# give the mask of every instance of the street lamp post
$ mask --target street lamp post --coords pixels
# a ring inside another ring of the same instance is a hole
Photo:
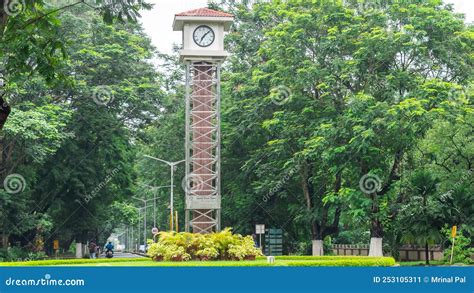
[[[171,172],[170,171],[171,185],[170,183],[171,188],[170,201],[170,205],[171,213],[170,211],[171,217],[171,221],[170,227],[172,231],[174,230],[173,226],[174,220],[173,222],[174,216],[174,189],[173,187],[174,183],[174,167],[180,163],[184,162],[186,160],[183,160],[172,162],[160,159],[152,156],[146,155],[144,155],[145,157],[159,161],[165,163],[170,166]]]
[[[153,198],[153,221],[154,229],[156,226],[156,194],[159,189],[164,188],[171,187],[173,187],[169,185],[157,186],[152,186],[145,184],[141,184],[145,187],[147,187],[154,190],[153,193],[154,197]]]
[[[132,197],[132,198],[143,202],[144,203],[144,207],[139,209],[139,213],[141,209],[144,209],[144,229],[143,233],[144,241],[144,245],[146,245],[146,238],[147,230],[146,232],[147,226],[147,201],[150,201],[148,200],[135,197]],[[140,232],[139,233],[140,235]]]
[[[138,218],[138,229],[137,246],[137,250],[139,250],[140,234],[140,224],[141,214],[141,210],[144,208],[139,208],[132,206],[133,207],[138,210],[139,217]],[[132,237],[134,238],[133,228],[133,224],[132,227]],[[146,236],[145,238],[145,243],[146,241]],[[145,212],[145,216],[146,218],[146,214]]]
[[[138,209],[139,216],[138,219],[138,228],[137,243],[137,251],[139,251],[140,243],[140,225],[141,213],[141,209]]]

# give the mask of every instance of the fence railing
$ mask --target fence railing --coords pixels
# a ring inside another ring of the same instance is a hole
[[[333,244],[332,247],[333,253],[337,255],[356,255],[367,256],[369,252],[369,245],[361,244]],[[404,245],[400,247],[399,251],[400,261],[421,261],[425,260],[425,248],[420,246],[412,245]],[[439,245],[429,246],[429,260],[441,260],[443,257],[443,248]]]

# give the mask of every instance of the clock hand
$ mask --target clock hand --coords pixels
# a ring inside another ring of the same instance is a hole
[[[202,37],[200,41],[201,43],[205,37],[211,32],[209,31],[207,31]]]

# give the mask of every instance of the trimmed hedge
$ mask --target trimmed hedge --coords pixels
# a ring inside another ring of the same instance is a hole
[[[311,256],[305,255],[301,256],[293,255],[289,255],[287,256],[275,256],[276,261],[277,260],[303,260],[307,261],[322,260],[346,260],[353,259],[357,260],[364,259],[379,259],[382,257],[362,256]],[[262,257],[262,259],[266,259],[266,257]]]
[[[277,256],[274,264],[268,264],[265,257],[259,257],[254,261],[200,261],[178,262],[166,262],[168,261],[158,262],[152,261],[148,258],[98,259],[79,259],[57,260],[32,261],[28,262],[10,262],[0,263],[0,266],[39,266],[84,265],[100,265],[117,263],[121,266],[127,266],[127,263],[133,263],[133,266],[152,266],[175,267],[206,267],[210,266],[217,267],[275,267],[283,266],[294,267],[327,266],[394,266],[395,260],[389,257],[339,256],[321,256],[317,257],[307,256]]]
[[[395,265],[395,260],[391,257],[360,257],[358,258],[350,257],[346,259],[326,259],[310,260],[290,261],[286,264],[289,266],[391,266]]]
[[[115,258],[109,259],[78,259],[46,260],[31,261],[23,262],[0,262],[0,267],[19,266],[43,266],[60,265],[79,264],[100,263],[129,262],[133,262],[148,261],[151,259],[143,257],[145,258],[119,258],[113,259]]]
[[[289,267],[306,267],[329,266],[351,266],[355,267],[357,266],[361,267],[376,266],[391,266],[395,265],[395,260],[390,257],[362,257],[356,258],[352,257],[344,258],[343,256],[336,259],[322,259],[318,257],[319,260],[304,260],[302,257],[296,260],[284,256],[285,260],[276,258],[275,263],[270,264],[261,258],[259,258],[255,261],[209,261],[201,262],[197,261],[183,262],[178,263],[174,262],[162,262],[156,263],[156,266],[179,266],[179,267],[183,266],[208,267],[208,266],[223,267],[280,267],[284,266]]]

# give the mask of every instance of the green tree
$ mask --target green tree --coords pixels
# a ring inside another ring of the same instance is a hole
[[[451,98],[449,93],[460,84],[467,84],[472,73],[471,45],[472,34],[461,18],[439,1],[369,5],[362,7],[355,2],[344,4],[332,1],[279,1],[257,5],[250,11],[245,8],[236,30],[229,38],[235,57],[226,92],[233,98],[227,116],[234,118],[226,129],[244,129],[244,136],[236,132],[241,160],[235,164],[246,174],[259,197],[279,183],[294,167],[298,170],[284,186],[292,191],[277,192],[278,197],[287,199],[292,195],[296,195],[288,210],[296,222],[300,220],[310,224],[316,253],[321,253],[321,240],[327,235],[338,234],[340,213],[348,210],[348,197],[368,198],[360,202],[370,222],[372,255],[382,255],[383,228],[389,219],[398,197],[395,188],[401,177],[403,164],[419,140],[431,126],[434,111]],[[241,45],[259,38],[261,34],[251,34],[259,25],[264,34],[261,43],[255,42],[245,47]],[[360,190],[361,180],[373,176],[374,186]],[[253,143],[249,150],[245,145]]]
[[[14,84],[22,73],[30,74],[37,71],[50,83],[63,80],[68,76],[59,74],[55,68],[66,58],[65,42],[60,33],[61,22],[59,18],[59,13],[75,7],[87,8],[92,7],[101,14],[104,20],[109,23],[115,20],[124,21],[136,21],[141,9],[150,9],[151,5],[142,0],[132,1],[83,0],[77,1],[68,1],[64,0],[54,1],[32,0],[0,0],[0,61],[0,78]],[[0,131],[5,123],[11,110],[9,105],[4,97],[5,93],[0,96]]]
[[[21,173],[28,181],[28,195],[24,193],[25,203],[32,202],[37,204],[29,207],[25,204],[21,208],[7,210],[13,215],[21,216],[25,213],[50,216],[54,227],[45,239],[50,247],[52,237],[59,237],[63,248],[67,249],[73,240],[83,242],[91,238],[104,241],[117,226],[124,223],[115,217],[120,213],[120,202],[130,195],[133,178],[133,164],[134,154],[132,145],[141,128],[159,117],[163,94],[159,78],[150,61],[154,54],[154,49],[138,24],[130,23],[116,23],[112,25],[103,22],[95,9],[76,6],[63,13],[60,18],[62,24],[58,34],[63,41],[75,38],[75,42],[69,42],[65,48],[68,62],[57,65],[55,73],[71,77],[71,82],[56,84],[42,83],[25,87],[28,83],[15,82],[15,102],[18,107],[13,110],[12,118],[5,128],[6,133],[12,132],[11,137],[18,139],[22,133],[31,140],[25,144],[39,154],[33,154],[42,160],[35,170],[30,164],[17,166],[14,172]],[[43,131],[34,136],[27,132],[22,132],[21,124],[13,128],[17,116],[25,126],[34,125],[34,131]],[[32,240],[28,225],[23,231],[13,231],[16,236],[22,237],[23,242]],[[19,110],[23,104],[29,107],[30,112],[22,115]],[[12,152],[16,157],[21,152],[17,146]],[[55,119],[53,109],[62,114]],[[60,124],[56,120],[67,115],[67,121],[63,117]],[[41,117],[42,109],[50,110]],[[33,178],[41,178],[41,182],[35,182]],[[43,142],[45,150],[40,149]],[[57,133],[49,134],[54,129]]]

